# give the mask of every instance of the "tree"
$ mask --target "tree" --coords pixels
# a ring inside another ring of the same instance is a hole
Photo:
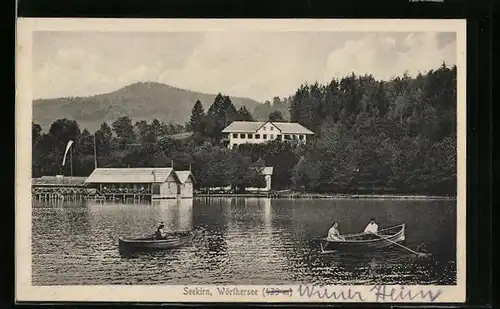
[[[96,146],[98,154],[99,155],[108,155],[112,149],[113,147],[113,134],[112,130],[106,122],[102,123],[99,129],[95,132],[96,140]]]
[[[237,112],[236,119],[234,120],[245,121],[253,121],[253,118],[251,114],[246,107],[247,106],[241,106],[239,110]]]
[[[80,134],[80,129],[78,124],[76,121],[63,118],[65,119],[59,119],[54,122],[51,126],[49,130],[49,134],[53,135],[59,142],[59,147],[64,148],[69,140],[75,141]]]
[[[153,123],[149,124],[145,121],[143,120],[135,123],[135,127],[137,132],[137,135],[141,144],[148,144],[155,143],[157,139],[157,132],[158,132],[156,128],[160,127],[159,121],[158,123],[151,122]]]
[[[84,129],[80,135],[75,146],[75,151],[82,154],[89,155],[93,155],[94,151],[94,148],[93,137],[87,129]]]
[[[161,133],[161,125],[160,121],[155,118],[151,123],[152,132],[153,131],[155,136],[159,136]]]
[[[112,123],[113,129],[118,138],[120,147],[123,149],[129,144],[135,143],[136,137],[134,132],[134,128],[132,124],[132,120],[127,116],[122,116]]]
[[[200,101],[198,100],[197,100],[194,105],[192,109],[192,113],[190,119],[190,127],[192,131],[196,133],[200,133],[204,131],[204,127],[205,115],[204,109]]]
[[[227,96],[223,96],[220,92],[216,97],[213,103],[208,110],[207,115],[207,132],[208,136],[219,140],[222,136],[221,131],[234,120],[236,120],[237,112],[229,97]]]
[[[253,164],[250,157],[241,154],[237,152],[233,152],[230,157],[229,169],[230,173],[230,183],[233,188],[238,192],[244,192],[246,187],[263,186],[264,184],[264,177],[262,174],[262,166],[257,166]]]
[[[40,125],[35,123],[32,123],[32,148],[37,143],[40,138],[42,133],[42,129]]]
[[[313,159],[314,158],[308,158],[302,157],[299,161],[294,168],[293,173],[293,182],[296,188],[300,190],[309,191],[316,191],[320,184],[321,176],[321,162]]]
[[[274,122],[282,122],[284,121],[283,116],[281,112],[277,110],[271,112],[268,117],[268,120]]]

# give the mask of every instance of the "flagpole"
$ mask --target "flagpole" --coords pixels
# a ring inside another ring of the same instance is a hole
[[[95,133],[93,137],[94,141],[94,161],[95,169],[97,169],[97,159],[96,144],[96,140]]]
[[[73,161],[72,146],[70,149],[70,163],[71,173],[71,177],[73,177]]]

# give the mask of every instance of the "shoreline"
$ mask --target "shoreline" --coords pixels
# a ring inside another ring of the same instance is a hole
[[[457,196],[437,196],[427,195],[381,194],[321,194],[313,193],[309,194],[303,193],[233,193],[214,193],[212,194],[200,193],[192,195],[195,198],[258,198],[285,199],[376,199],[385,200],[383,199],[392,200],[456,200]]]

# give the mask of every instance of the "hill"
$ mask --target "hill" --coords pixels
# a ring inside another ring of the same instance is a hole
[[[155,82],[139,82],[124,87],[113,92],[86,97],[73,97],[50,99],[39,99],[33,101],[33,121],[41,125],[46,131],[54,121],[61,118],[76,120],[80,124],[81,129],[86,128],[92,132],[98,129],[101,123],[105,121],[110,124],[119,117],[127,115],[134,121],[141,120],[151,120],[155,118],[166,123],[183,124],[188,121],[191,114],[191,110],[196,100],[201,100],[206,112],[213,102],[216,94],[206,94],[178,88]],[[237,109],[244,104],[251,113],[260,103],[251,99],[231,96],[232,101]]]

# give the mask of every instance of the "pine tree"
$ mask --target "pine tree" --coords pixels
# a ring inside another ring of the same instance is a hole
[[[192,109],[192,113],[190,119],[190,126],[194,133],[199,133],[203,131],[203,122],[205,115],[204,109],[200,101],[198,100],[197,100]]]
[[[251,114],[246,107],[247,106],[241,106],[237,113],[238,113],[237,118],[237,120],[244,121],[253,121],[253,118]]]

